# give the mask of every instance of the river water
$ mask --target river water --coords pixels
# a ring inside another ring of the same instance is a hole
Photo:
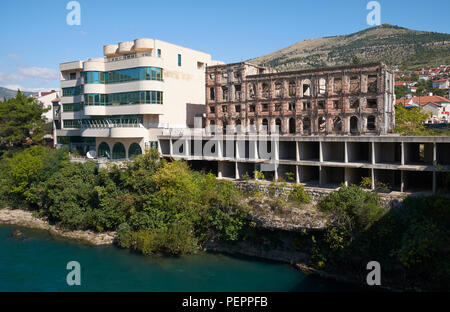
[[[51,237],[47,232],[20,228],[13,226],[0,226],[0,291],[171,291],[186,291],[190,292],[205,291],[275,291],[317,291],[321,292],[334,291],[352,291],[357,289],[348,285],[344,285],[306,275],[288,265],[251,258],[205,253],[182,257],[142,256],[113,246],[95,247],[66,240]],[[65,269],[69,261],[78,261],[81,267],[81,286],[67,286],[66,277],[70,270]],[[11,232],[19,228],[25,235],[25,239],[11,238]]]

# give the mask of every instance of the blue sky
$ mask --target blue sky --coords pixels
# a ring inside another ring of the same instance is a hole
[[[69,26],[66,22],[68,0],[2,0],[0,4],[0,85],[28,90],[58,88],[57,72],[59,63],[89,57],[102,57],[102,45],[128,41],[142,37],[155,38],[209,53],[216,59],[228,62],[240,61],[266,54],[305,39],[352,33],[369,27],[366,22],[368,0],[280,0],[274,1],[258,0],[192,0],[188,1],[174,0],[79,0],[81,7],[81,26]],[[419,30],[450,33],[450,0],[379,0],[381,7],[381,22]]]

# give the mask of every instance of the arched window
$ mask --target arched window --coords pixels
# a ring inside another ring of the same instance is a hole
[[[109,145],[105,142],[103,142],[99,145],[98,150],[98,158],[106,157],[107,158],[111,158],[110,149]]]
[[[276,118],[275,123],[276,127],[276,131],[277,133],[281,133],[283,132],[282,125],[282,120],[280,118]]]
[[[350,131],[351,133],[355,133],[358,132],[358,118],[356,116],[352,116],[350,119]]]
[[[130,159],[134,159],[137,156],[142,154],[142,150],[139,144],[135,143],[132,143],[129,148],[129,150],[128,155]]]
[[[296,85],[295,81],[290,81],[289,84],[289,96],[291,97],[295,97],[296,95]]]
[[[256,88],[255,84],[249,84],[249,98],[254,99],[256,96]]]
[[[118,142],[114,144],[113,148],[112,159],[116,159],[114,160],[121,159],[125,159],[126,157],[126,153],[124,145],[120,142]]]
[[[342,119],[339,117],[335,117],[333,120],[333,127],[334,131],[338,131],[338,132],[342,131]]]
[[[262,86],[262,97],[264,98],[268,98],[269,96],[269,85],[267,83],[263,83]]]
[[[267,119],[265,117],[262,121],[262,127],[261,131],[266,132],[269,130],[269,123]]]
[[[376,120],[375,116],[371,115],[372,116],[368,116],[367,121],[367,129],[370,131],[372,131],[376,129]]]
[[[227,121],[223,121],[222,126],[223,135],[224,134],[228,133],[227,132],[228,123]]]
[[[296,123],[294,118],[290,118],[289,121],[289,133],[292,134],[296,133]]]
[[[326,80],[324,78],[320,78],[322,79],[319,79],[319,94],[325,94],[326,92]]]
[[[302,81],[303,89],[303,96],[311,96],[311,84],[310,80],[307,79]]]
[[[326,130],[326,119],[322,116],[318,118],[318,126],[319,132],[325,132]]]
[[[309,118],[310,117],[305,117],[303,120],[303,131],[308,132],[312,131],[311,130],[311,122]]]
[[[240,133],[242,133],[242,124],[240,119],[237,119],[235,122],[235,132]]]

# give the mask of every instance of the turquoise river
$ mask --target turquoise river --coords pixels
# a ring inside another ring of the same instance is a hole
[[[0,292],[19,291],[185,291],[253,291],[257,292],[272,291],[276,292],[285,291],[353,291],[357,289],[350,286],[335,283],[306,275],[286,264],[264,261],[258,259],[206,253],[196,255],[179,257],[164,257],[160,256],[146,257],[113,246],[95,247],[66,240],[53,238],[46,232],[20,228],[13,226],[0,226]],[[65,268],[69,261],[79,261],[81,268],[81,286],[67,286],[66,276],[70,272]],[[25,235],[24,239],[11,238],[11,232],[19,228]]]

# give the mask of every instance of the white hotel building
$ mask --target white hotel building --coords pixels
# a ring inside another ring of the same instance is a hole
[[[121,42],[117,45],[104,45],[104,58],[91,58],[85,61],[76,61],[60,64],[60,74],[62,94],[60,106],[54,104],[54,111],[60,111],[56,118],[60,118],[55,140],[56,145],[70,145],[72,150],[76,147],[84,152],[95,149],[98,156],[113,159],[132,158],[149,147],[157,146],[158,136],[166,129],[193,127],[194,117],[204,114],[205,96],[205,67],[221,63],[211,59],[211,55],[154,39],[137,39],[132,42]]]

